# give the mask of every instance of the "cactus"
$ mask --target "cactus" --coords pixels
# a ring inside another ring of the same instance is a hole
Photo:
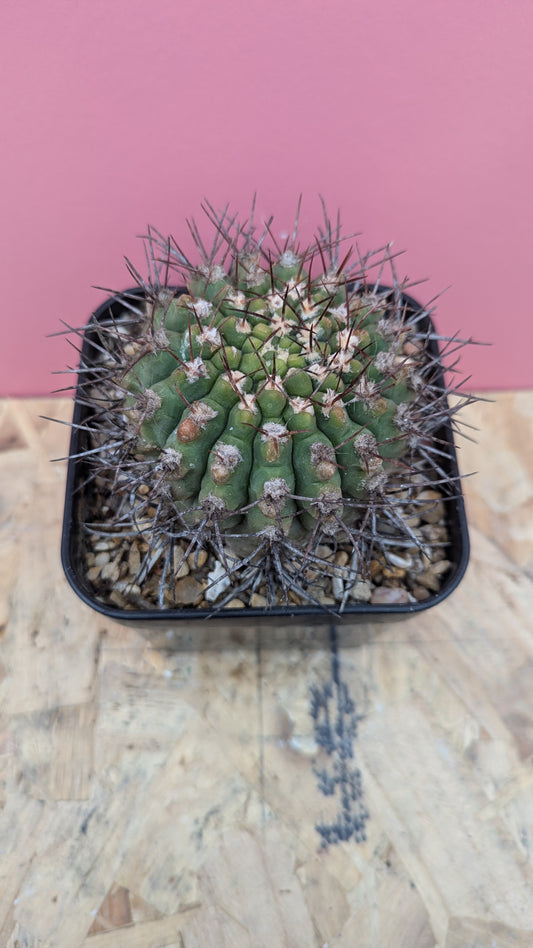
[[[434,331],[425,310],[414,308],[406,294],[408,283],[398,279],[391,246],[363,255],[347,243],[338,219],[333,225],[326,212],[314,242],[302,249],[298,235],[299,206],[291,234],[281,244],[272,233],[272,219],[257,229],[253,210],[246,223],[204,204],[214,237],[207,248],[195,221],[188,222],[198,257],[192,261],[175,241],[150,228],[144,241],[147,263],[146,277],[127,261],[137,289],[121,294],[122,311],[99,324],[92,336],[91,363],[80,368],[79,396],[88,407],[83,430],[89,431],[86,454],[93,483],[107,498],[107,520],[97,513],[87,518],[91,532],[144,538],[144,559],[136,578],[157,575],[159,606],[171,604],[175,578],[183,560],[203,548],[215,556],[233,583],[226,600],[238,594],[249,598],[261,587],[272,605],[295,591],[304,601],[320,598],[320,581],[346,568],[353,579],[366,577],[372,557],[386,561],[389,549],[422,543],[411,527],[416,486],[438,485],[441,494],[454,494],[439,433],[452,416],[447,397],[452,388],[441,385],[438,357],[427,343]],[[339,566],[323,549],[335,551],[341,544],[351,552],[349,567]]]

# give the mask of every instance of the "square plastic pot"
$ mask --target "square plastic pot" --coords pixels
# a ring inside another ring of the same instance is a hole
[[[264,608],[226,608],[215,613],[195,606],[180,608],[125,609],[100,601],[86,577],[86,561],[87,541],[84,535],[84,485],[90,472],[87,460],[79,455],[85,451],[83,425],[89,413],[76,391],[67,475],[61,550],[63,568],[71,587],[86,604],[105,616],[131,626],[183,627],[183,623],[209,623],[210,627],[221,623],[242,627],[268,622],[278,626],[296,621],[306,625],[329,623],[333,617],[336,623],[381,622],[405,618],[437,606],[454,591],[464,575],[469,560],[469,541],[466,516],[451,424],[444,424],[436,436],[449,446],[441,463],[447,475],[455,481],[454,496],[446,499],[445,504],[449,544],[444,553],[450,565],[438,592],[430,594],[425,600],[405,603],[375,604],[350,601],[340,614],[310,604]],[[83,336],[81,364],[86,368],[94,364],[96,325],[112,317],[117,320],[126,311],[119,294],[108,299],[93,314]],[[438,343],[431,337],[427,346],[432,357],[439,357]],[[419,325],[422,329],[432,331],[434,327],[429,315],[424,315]],[[405,295],[405,302],[414,312],[421,311],[420,303]],[[444,378],[442,368],[436,378],[437,383],[444,390]],[[142,295],[135,290],[128,290],[127,295]]]

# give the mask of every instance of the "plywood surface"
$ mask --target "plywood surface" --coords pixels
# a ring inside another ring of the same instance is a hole
[[[465,581],[447,602],[405,622],[342,628],[293,626],[278,630],[277,645],[262,628],[248,630],[245,644],[231,633],[195,637],[192,626],[179,639],[164,627],[154,636],[110,622],[78,601],[63,577],[58,557],[65,467],[48,459],[66,453],[69,429],[40,420],[39,414],[70,417],[68,401],[13,401],[0,404],[0,713],[0,948],[324,948],[511,948],[533,945],[533,393],[504,393],[468,409],[470,422],[480,427],[477,446],[463,442],[460,467],[480,472],[465,481],[473,554]],[[367,840],[356,841],[363,824]]]

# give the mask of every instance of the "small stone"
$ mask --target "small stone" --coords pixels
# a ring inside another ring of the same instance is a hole
[[[324,605],[334,605],[335,601],[332,596],[326,594],[323,590],[319,590],[316,596],[318,602]]]
[[[204,586],[189,575],[176,581],[174,589],[175,593],[175,599],[178,604],[185,605],[195,605],[201,600],[204,594]]]
[[[231,600],[225,605],[225,608],[237,608],[235,609],[245,608],[245,603],[243,603],[240,599],[236,598],[235,598]]]
[[[107,552],[99,552],[95,557],[94,564],[100,567],[102,567],[109,563],[110,559],[110,554]]]
[[[137,597],[141,595],[141,590],[139,586],[130,582],[123,580],[119,580],[115,585],[115,589],[122,595],[126,596]]]
[[[432,561],[430,556],[428,552],[422,550],[420,557],[421,564],[423,569],[428,569],[431,565]]]
[[[449,569],[451,565],[450,561],[446,559],[444,559],[433,562],[431,568],[435,575],[441,576]]]
[[[406,340],[403,344],[403,353],[408,356],[418,355],[423,347],[421,343],[417,341],[411,340]]]
[[[93,565],[87,572],[87,578],[89,582],[94,582],[100,577],[101,567],[97,565]]]
[[[188,575],[191,570],[187,561],[184,557],[184,552],[180,547],[174,548],[173,557],[174,579],[180,579]]]
[[[267,602],[266,597],[258,593],[254,593],[250,600],[250,606],[254,608],[262,608],[266,607]]]
[[[405,569],[397,566],[385,566],[383,569],[382,574],[385,579],[402,579],[405,575]]]
[[[446,527],[444,524],[436,523],[426,523],[421,528],[421,533],[424,541],[431,544],[442,544],[448,542],[448,532]],[[438,548],[435,554],[440,555]]]
[[[382,586],[375,589],[372,593],[370,600],[371,604],[402,604],[410,602],[411,599],[407,590],[397,587],[392,587]]]
[[[95,554],[90,552],[88,552],[85,557],[87,566],[92,567],[95,563]]]
[[[432,569],[428,569],[417,575],[417,583],[434,592],[438,591],[440,587],[440,582],[438,576],[436,576]]]
[[[206,551],[201,549],[192,553],[191,552],[187,558],[187,561],[191,570],[197,569],[203,567],[208,559],[208,555]]]
[[[353,585],[349,590],[349,597],[357,601],[367,602],[371,599],[372,591],[370,583],[360,580]]]
[[[422,586],[417,584],[417,585],[413,586],[412,593],[417,601],[422,601],[430,597],[430,593],[428,589]]]
[[[124,609],[128,607],[128,603],[122,595],[114,588],[109,594],[109,600],[115,605],[120,608]]]
[[[109,562],[104,565],[101,570],[101,576],[102,580],[107,580],[112,582],[116,582],[119,578],[120,574],[119,564],[115,561]]]
[[[336,564],[342,567],[346,566],[348,564],[350,557],[346,551],[341,550],[336,553],[334,560]]]
[[[437,491],[433,489],[427,489],[420,492],[418,496],[418,502],[424,502],[421,508],[417,505],[417,509],[421,519],[428,523],[438,523],[444,516],[444,505],[442,501],[442,495]]]
[[[328,560],[333,557],[333,551],[331,547],[323,544],[317,546],[314,552],[319,558]]]
[[[97,539],[93,544],[93,548],[96,553],[105,551],[109,551],[115,548],[116,544],[116,540],[111,538],[112,539]]]
[[[141,564],[141,556],[138,547],[134,544],[130,549],[128,556],[128,566],[130,575],[135,576],[138,572],[140,568]]]

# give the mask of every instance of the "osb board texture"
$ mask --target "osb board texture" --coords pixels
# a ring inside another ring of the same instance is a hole
[[[179,637],[164,629],[155,635],[114,624],[79,602],[63,577],[58,555],[66,465],[49,460],[67,453],[68,427],[41,420],[40,414],[70,419],[71,404],[63,399],[1,402],[0,506],[1,684],[0,945],[10,948],[272,948],[515,948],[533,943],[533,393],[501,393],[466,410],[478,444],[460,440],[461,470],[479,472],[465,480],[472,546],[471,564],[459,589],[440,606],[402,622],[341,627],[336,643],[329,626],[277,628],[275,642],[264,627],[247,630],[246,643],[230,629],[197,634],[191,625]],[[348,838],[323,847],[319,830],[340,824]],[[364,843],[351,833],[362,805],[369,812]],[[343,767],[354,779],[359,769],[363,801],[339,777]],[[323,729],[328,712],[331,726],[326,742]]]

